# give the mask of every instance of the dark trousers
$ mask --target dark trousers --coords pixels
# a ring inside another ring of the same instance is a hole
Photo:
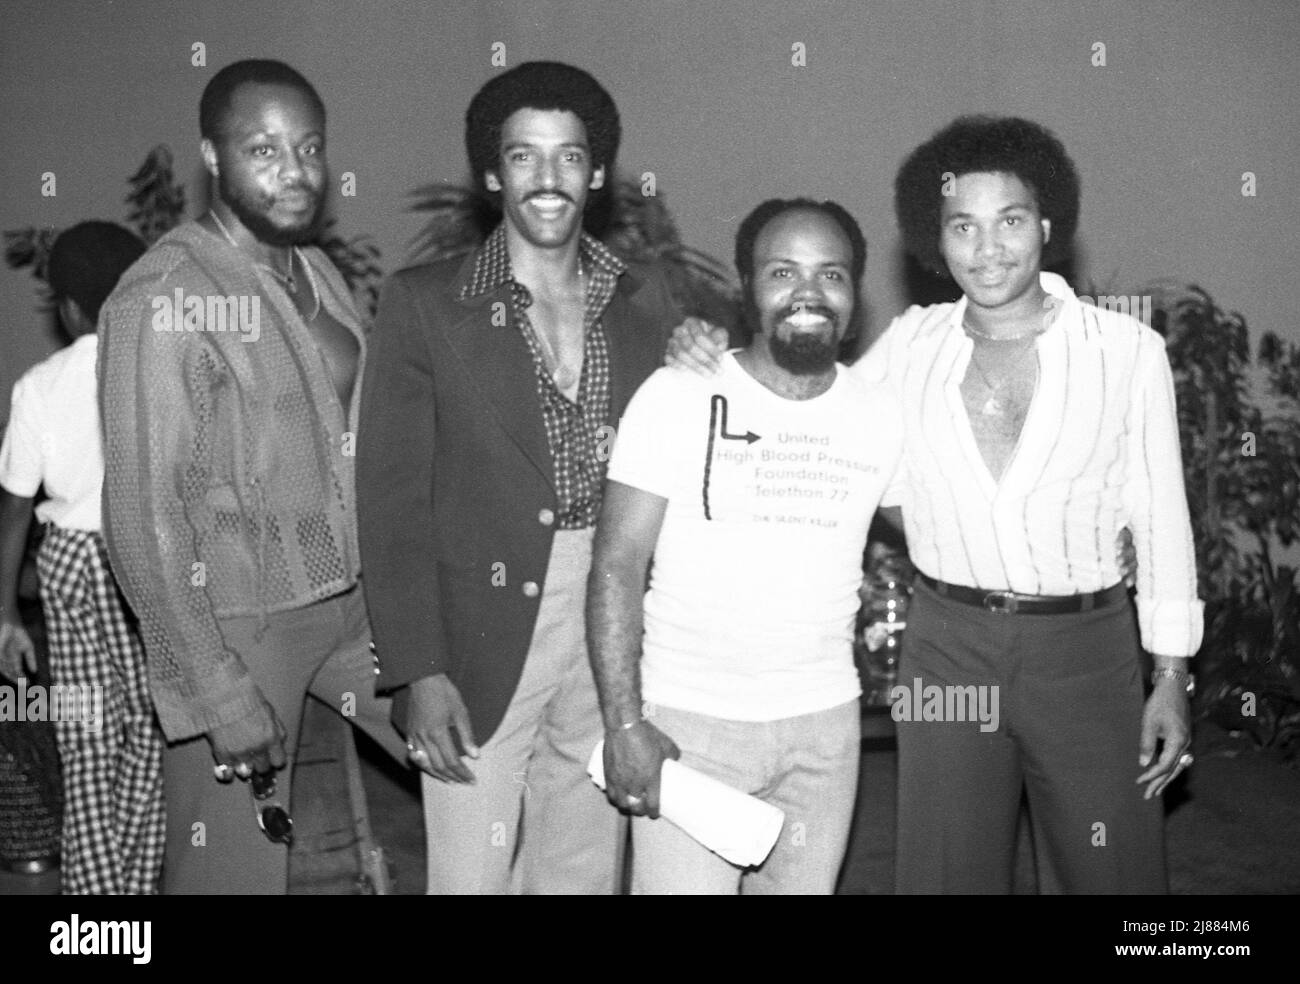
[[[281,804],[291,806],[293,768],[306,694],[311,693],[380,743],[397,761],[405,764],[406,747],[389,721],[391,700],[375,697],[369,623],[361,589],[357,586],[345,593],[292,611],[269,614],[264,622],[257,616],[224,619],[221,624],[224,641],[235,651],[288,734],[284,747],[290,763],[275,776]],[[287,887],[288,849],[267,839],[257,824],[257,811],[248,782],[216,783],[211,746],[205,736],[166,746],[163,760],[167,811],[166,848],[163,869],[163,894],[284,894]]]
[[[1078,615],[1003,615],[944,598],[917,581],[898,673],[901,685],[998,687],[999,723],[997,731],[983,732],[978,722],[945,720],[899,721],[898,732],[899,767],[897,886],[898,893],[1008,893],[1011,889],[1017,823],[1023,790],[1027,795],[1040,893],[1167,893],[1161,800],[1143,800],[1138,759],[1143,704],[1139,642],[1129,602]]]

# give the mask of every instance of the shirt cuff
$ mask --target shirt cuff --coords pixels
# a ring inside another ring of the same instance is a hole
[[[262,694],[250,676],[223,669],[193,684],[181,687],[177,695],[180,699],[164,699],[155,701],[160,723],[168,740],[173,742],[208,733],[217,728],[232,724],[258,711],[262,706]]]
[[[1199,600],[1170,600],[1162,601],[1138,596],[1137,603],[1140,633],[1143,646],[1149,653],[1174,657],[1193,657],[1201,646],[1204,629],[1204,604]]]
[[[0,475],[0,488],[14,496],[24,498],[34,498],[39,490],[42,482],[39,477],[33,479],[7,474]]]

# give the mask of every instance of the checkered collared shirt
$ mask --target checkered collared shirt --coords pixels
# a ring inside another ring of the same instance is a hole
[[[477,252],[472,275],[460,293],[463,299],[479,296],[509,282],[511,288],[515,324],[524,337],[533,356],[538,395],[554,469],[558,499],[557,528],[572,530],[594,526],[598,517],[607,462],[597,452],[601,437],[600,428],[607,424],[611,397],[611,381],[607,340],[600,319],[626,266],[597,240],[583,233],[580,244],[581,263],[589,275],[585,300],[583,365],[575,403],[560,392],[547,368],[537,336],[526,311],[533,301],[527,288],[513,279],[503,223],[496,228]]]

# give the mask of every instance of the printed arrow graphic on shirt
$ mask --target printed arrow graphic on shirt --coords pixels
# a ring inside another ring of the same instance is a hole
[[[748,445],[760,440],[761,436],[747,430],[745,434],[731,434],[727,430],[728,405],[726,396],[714,393],[711,398],[709,428],[709,434],[707,442],[702,489],[703,510],[706,520],[712,521],[709,498],[709,487],[715,437],[719,436],[725,440],[744,440]]]
[[[711,432],[713,428],[713,420],[717,419],[719,423],[719,435],[726,440],[745,440],[747,444],[751,444],[760,439],[760,436],[748,430],[745,434],[732,434],[727,432],[727,423],[728,407],[726,397],[720,394],[713,394],[711,401]]]

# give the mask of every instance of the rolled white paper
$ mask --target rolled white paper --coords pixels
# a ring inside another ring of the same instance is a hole
[[[671,822],[705,847],[739,867],[760,865],[771,851],[784,824],[785,815],[782,810],[674,760],[664,760],[660,780],[660,819]],[[602,740],[592,753],[588,771],[597,787],[605,789]]]

